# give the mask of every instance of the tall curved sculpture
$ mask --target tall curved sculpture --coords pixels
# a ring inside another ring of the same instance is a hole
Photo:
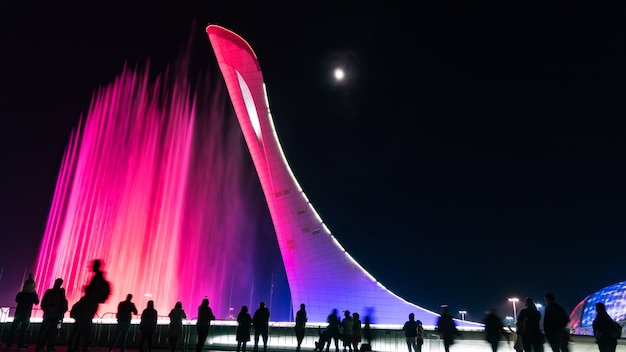
[[[257,57],[249,44],[236,33],[217,25],[210,25],[205,29],[214,50],[246,142],[250,151],[271,215],[291,292],[293,308],[296,312],[301,303],[306,303],[309,321],[322,323],[333,308],[357,311],[370,316],[376,324],[398,324],[406,320],[409,313],[414,312],[416,317],[427,325],[435,323],[438,314],[411,303],[394,294],[378,282],[351,257],[326,227],[294,177],[282,150],[273,124],[262,73]],[[483,326],[472,322],[458,321],[458,325]]]

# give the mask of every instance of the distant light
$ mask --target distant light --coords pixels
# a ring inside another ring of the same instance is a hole
[[[345,72],[344,70],[340,68],[336,68],[334,71],[334,77],[336,81],[342,81],[345,77]]]

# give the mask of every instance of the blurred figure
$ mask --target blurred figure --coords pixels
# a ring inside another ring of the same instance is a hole
[[[416,340],[417,338],[417,332],[418,326],[416,320],[415,322],[415,317],[414,313],[410,313],[408,317],[410,319],[404,323],[402,330],[404,331],[406,343],[409,352],[415,351],[416,352],[418,348]]]
[[[508,329],[511,334],[513,338],[514,343],[513,348],[516,352],[523,352],[523,347],[521,335],[518,334],[519,329],[519,325],[516,321],[516,328],[514,331],[509,324]]]
[[[363,333],[363,338],[371,347],[372,339],[373,339],[371,327],[371,320],[370,316],[366,316],[364,320]]]
[[[140,345],[139,350],[141,352],[151,352],[152,348],[153,335],[155,330],[156,330],[158,318],[158,312],[154,309],[154,300],[150,300],[147,302],[147,306],[142,312],[140,321],[139,328],[141,335]]]
[[[421,352],[423,343],[424,343],[423,335],[423,331],[424,331],[422,322],[420,320],[416,320],[417,326],[417,334],[416,338],[417,352]]]
[[[613,322],[613,320],[608,314],[606,310],[604,303],[599,302],[595,304],[595,309],[597,314],[592,324],[593,329],[595,338],[600,352],[615,352],[617,344],[617,339],[611,336],[609,332],[610,326]]]
[[[353,319],[353,351],[358,352],[359,350],[359,345],[362,339],[362,330],[360,316],[360,315],[354,311],[352,321]]]
[[[178,340],[182,336],[183,332],[183,319],[187,318],[186,314],[182,307],[182,303],[180,301],[175,304],[175,307],[171,310],[169,314],[170,322],[168,329],[168,337],[170,345],[170,351],[175,352]]]
[[[553,352],[569,352],[568,343],[569,345],[569,334],[567,330],[567,325],[570,320],[569,315],[564,308],[555,301],[555,295],[549,292],[545,294],[544,299],[546,303],[546,307],[544,313],[545,314],[543,323],[545,336]]]
[[[126,341],[132,318],[132,314],[138,314],[138,311],[135,305],[132,301],[132,294],[127,294],[126,300],[122,301],[118,305],[116,316],[117,320],[117,325],[112,342],[110,346],[109,351],[110,352],[115,348],[119,341],[121,352],[126,352]]]
[[[71,316],[77,320],[73,329],[68,348],[68,352],[71,352],[80,348],[83,352],[87,352],[89,348],[93,319],[97,312],[99,305],[107,300],[111,292],[110,284],[104,277],[104,272],[101,270],[102,264],[101,260],[97,259],[92,262],[91,268],[93,275],[88,285],[84,287],[84,296],[72,307]]]
[[[327,340],[326,341],[326,352],[329,352],[330,346],[332,341],[334,341],[335,347],[335,351],[338,352],[339,350],[339,340],[341,336],[340,329],[340,320],[338,316],[338,312],[337,309],[333,309],[331,313],[327,318],[328,325],[326,329]]]
[[[202,351],[204,344],[209,333],[211,321],[216,319],[209,305],[209,301],[208,297],[205,297],[198,308],[198,317],[196,326],[198,338],[196,348],[196,352]]]
[[[305,334],[307,318],[307,312],[306,314],[305,304],[300,304],[300,310],[296,313],[294,331],[296,336],[297,342],[297,346],[296,351],[300,351],[301,347]]]
[[[56,339],[58,334],[58,328],[62,322],[65,313],[68,309],[68,303],[66,296],[65,289],[61,287],[63,283],[63,279],[57,278],[52,288],[45,291],[40,306],[44,313],[43,316],[43,320],[39,332],[36,348],[36,352],[39,352],[43,350],[44,344],[47,345],[47,351],[50,352],[54,351]]]
[[[522,342],[525,352],[543,352],[544,336],[540,329],[541,314],[538,310],[533,299],[527,297],[524,301],[525,308],[521,310],[518,316],[518,333],[522,338]]]
[[[450,347],[454,342],[455,336],[459,334],[457,329],[456,324],[453,319],[452,315],[449,314],[447,305],[443,305],[441,309],[441,316],[437,319],[436,328],[442,341],[443,341],[444,351],[449,352],[450,351]]]
[[[494,308],[489,308],[486,312],[483,322],[485,327],[485,338],[490,345],[493,352],[497,351],[500,340],[501,334],[505,337],[508,343],[510,342],[509,337],[504,328],[501,318],[497,316]]]
[[[237,317],[238,326],[236,330],[237,352],[246,352],[247,341],[248,343],[251,337],[250,332],[252,325],[252,318],[248,311],[248,307],[244,305],[241,309]]]
[[[269,322],[270,312],[263,301],[259,303],[259,308],[255,312],[253,318],[253,326],[255,330],[254,345],[254,352],[258,352],[258,346],[259,336],[263,338],[264,352],[267,352],[267,345],[269,330]]]
[[[29,349],[25,344],[25,335],[30,323],[33,305],[39,304],[39,299],[38,295],[34,289],[30,290],[25,284],[23,290],[17,293],[14,301],[17,303],[15,312],[9,335],[7,339],[7,349],[11,348],[16,331],[19,327],[20,329],[18,337],[18,349]],[[26,287],[27,291],[23,291]]]
[[[352,352],[353,334],[353,322],[350,310],[346,310],[344,313],[344,317],[341,322],[341,326],[343,331],[342,337],[343,343],[343,351],[345,352],[347,348],[351,352]]]

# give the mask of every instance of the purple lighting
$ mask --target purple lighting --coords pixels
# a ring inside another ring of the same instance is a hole
[[[167,74],[151,81],[145,71],[127,69],[112,83],[95,94],[88,112],[72,135],[62,163],[37,264],[36,279],[40,288],[51,287],[57,277],[64,278],[71,306],[82,294],[82,287],[90,278],[89,264],[94,259],[103,259],[105,275],[112,285],[112,296],[98,311],[98,316],[112,318],[119,302],[131,292],[139,309],[144,307],[151,298],[160,314],[165,316],[177,301],[181,301],[190,318],[195,317],[197,307],[204,296],[208,296],[217,318],[226,319],[230,307],[239,307],[244,304],[254,306],[262,299],[269,300],[269,277],[255,269],[254,262],[258,260],[259,218],[267,215],[267,207],[255,205],[261,196],[258,181],[231,108],[220,90],[209,89],[207,81],[192,87],[187,78],[189,67],[184,63],[169,69]],[[276,247],[275,241],[262,244]]]

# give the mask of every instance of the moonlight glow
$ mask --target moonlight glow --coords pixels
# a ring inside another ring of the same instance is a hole
[[[345,77],[345,73],[343,69],[339,68],[336,68],[334,71],[334,77],[336,81],[343,81]]]

